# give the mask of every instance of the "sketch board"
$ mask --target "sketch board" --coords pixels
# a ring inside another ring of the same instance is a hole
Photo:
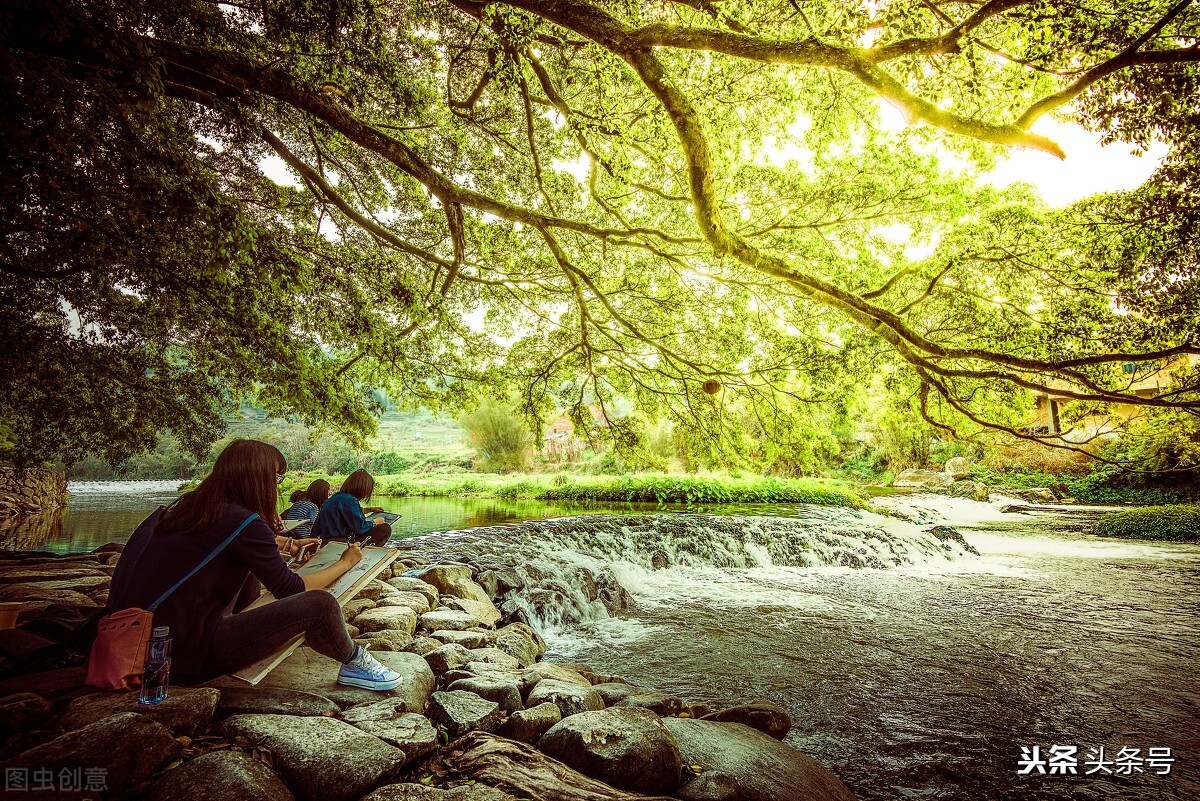
[[[326,589],[337,597],[339,605],[344,605],[393,562],[401,554],[397,549],[376,547],[364,547],[362,560]],[[255,686],[303,642],[303,635],[299,635],[277,652],[231,675]],[[304,576],[318,571],[335,563],[346,547],[346,543],[328,542],[308,562],[296,571],[298,575]],[[253,609],[275,601],[274,595],[264,592],[262,596],[246,608]]]

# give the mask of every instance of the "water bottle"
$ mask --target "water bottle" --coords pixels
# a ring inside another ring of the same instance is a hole
[[[139,701],[143,704],[156,704],[166,700],[168,693],[173,639],[168,626],[160,626],[153,629],[151,638],[147,645],[146,657]]]

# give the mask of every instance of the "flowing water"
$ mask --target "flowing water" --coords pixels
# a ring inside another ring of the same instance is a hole
[[[860,799],[1076,799],[1197,801],[1200,797],[1200,639],[1200,546],[1103,540],[1087,533],[1096,512],[1076,509],[1023,514],[1000,513],[999,505],[911,494],[877,500],[903,517],[816,507],[729,509],[719,516],[608,508],[609,516],[538,520],[572,511],[543,505],[443,499],[396,499],[442,503],[405,513],[410,535],[399,548],[506,570],[524,586],[509,593],[546,635],[554,657],[588,661],[596,670],[717,707],[763,698],[785,707],[795,724],[787,740],[837,772]],[[139,481],[140,491],[77,487],[60,537],[38,547],[67,552],[121,539],[154,507],[173,496],[174,487]],[[1044,759],[1052,746],[1075,746],[1078,775],[1017,775],[1022,749],[1038,746]],[[1144,760],[1095,767],[1100,746],[1110,761],[1123,749],[1171,749],[1170,774]],[[962,539],[925,533],[935,525],[954,526]]]

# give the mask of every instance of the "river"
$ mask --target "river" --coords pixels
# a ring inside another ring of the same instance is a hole
[[[646,514],[650,509],[605,508],[607,516],[545,520],[570,511],[533,503],[516,509],[502,502],[386,498],[383,505],[406,514],[405,551],[515,567],[527,580],[528,609],[557,657],[588,662],[597,670],[718,707],[755,699],[771,700],[788,710],[795,726],[786,740],[833,769],[863,801],[894,799],[1076,799],[1194,801],[1200,798],[1200,639],[1200,546],[1108,540],[1087,534],[1092,516],[1077,512],[1001,513],[1000,504],[916,495],[877,499],[907,520],[875,513],[811,507],[730,510],[733,515]],[[140,482],[141,488],[78,485],[60,537],[43,547],[64,552],[119,538],[174,490]],[[632,595],[636,608],[612,616],[580,589],[580,567],[616,580]],[[1043,760],[1053,746],[1075,746],[1077,775],[1017,774],[1023,750],[1038,746]],[[953,526],[978,553],[923,532],[936,524]],[[1100,746],[1110,762],[1124,749],[1139,749],[1131,760],[1097,767]],[[1170,774],[1158,775],[1167,763],[1148,760],[1170,748]],[[650,560],[656,551],[670,566],[655,571]]]

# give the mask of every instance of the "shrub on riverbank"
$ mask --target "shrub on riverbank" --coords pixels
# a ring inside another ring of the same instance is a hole
[[[736,478],[725,476],[682,476],[651,474],[615,476],[527,475],[480,474],[413,475],[409,474],[376,476],[375,495],[379,497],[477,497],[584,502],[631,502],[706,505],[726,503],[805,503],[856,508],[864,507],[864,500],[849,482],[822,479]],[[304,487],[317,478],[326,478],[336,488],[345,477],[310,474],[290,474],[279,489],[285,498],[294,489]]]
[[[1002,493],[1005,489],[1060,488],[1080,502],[1097,504],[1138,502],[1143,503],[1172,504],[1180,502],[1184,496],[1182,492],[1173,488],[1116,483],[1120,469],[1112,465],[1098,463],[1089,472],[1079,475],[1055,474],[1040,470],[1026,469],[993,470],[981,465],[972,465],[971,480],[986,483],[991,488]]]
[[[1105,515],[1096,522],[1093,532],[1099,535],[1120,538],[1191,542],[1200,542],[1200,505],[1183,505],[1179,506],[1152,506],[1120,511]]]

